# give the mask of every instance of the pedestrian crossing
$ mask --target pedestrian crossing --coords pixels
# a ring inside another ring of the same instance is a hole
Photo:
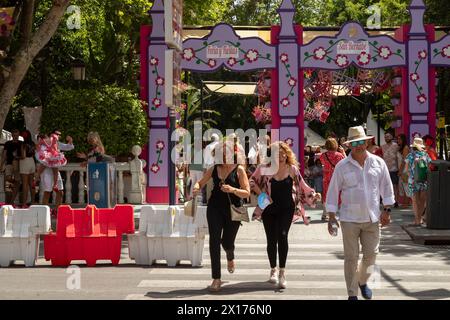
[[[221,299],[242,300],[347,300],[347,295],[344,277],[344,266],[342,241],[316,240],[310,243],[290,243],[286,269],[287,289],[280,290],[277,286],[268,282],[270,272],[265,242],[260,240],[237,240],[235,252],[236,271],[232,274],[227,272],[225,253],[222,254],[222,276],[223,286],[221,292],[211,294],[206,288],[211,282],[209,251],[207,242],[204,249],[202,267],[192,268],[188,262],[182,262],[178,267],[170,268],[165,266],[164,261],[149,268],[148,277],[137,284],[138,293],[126,295],[125,299],[130,300],[160,299],[211,300]],[[450,299],[450,255],[449,251],[432,250],[422,246],[390,241],[381,245],[377,261],[378,270],[369,281],[369,285],[374,289],[374,299],[385,300],[430,299]]]

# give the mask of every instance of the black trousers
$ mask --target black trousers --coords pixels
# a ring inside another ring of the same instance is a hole
[[[229,205],[219,208],[209,204],[207,208],[207,217],[209,232],[209,247],[212,272],[212,279],[221,279],[221,257],[220,246],[222,246],[226,253],[227,259],[228,261],[234,260],[235,239],[241,222],[231,220],[230,209]]]
[[[271,268],[275,268],[277,265],[276,261],[277,259],[277,251],[278,249],[279,263],[279,268],[285,268],[289,246],[288,245],[288,233],[290,229],[294,212],[294,207],[283,208],[272,203],[263,211],[262,216],[265,231],[267,240],[267,252]]]

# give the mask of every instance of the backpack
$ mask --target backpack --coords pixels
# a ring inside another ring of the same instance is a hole
[[[426,162],[423,158],[419,158],[416,162],[415,164],[414,173],[414,178],[415,182],[419,182],[423,183],[427,181],[428,166]]]

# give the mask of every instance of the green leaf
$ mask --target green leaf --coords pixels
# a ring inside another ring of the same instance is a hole
[[[237,42],[236,45],[238,47],[240,47],[241,43],[239,42]]]
[[[201,62],[202,61],[198,60],[197,59],[196,64],[200,64]]]
[[[241,66],[244,65],[244,61],[241,61],[240,64]]]
[[[434,50],[435,53],[438,53],[439,51],[436,47]]]
[[[330,58],[329,58],[327,59],[327,63],[329,63],[333,60]]]
[[[330,40],[329,43],[331,45],[335,44],[334,43],[333,40]]]
[[[373,43],[375,46],[378,45],[378,41],[374,41]]]
[[[375,62],[379,61],[378,60],[378,59],[374,57],[373,60]]]
[[[289,94],[292,96],[294,96],[294,93]]]
[[[163,161],[161,160],[158,162],[161,164],[163,164]]]
[[[266,57],[269,59],[271,56],[271,54],[269,53],[267,53]]]
[[[308,54],[310,53],[306,52],[303,54],[307,57],[310,55]]]
[[[152,74],[155,74],[157,72],[154,70],[153,69]]]
[[[288,64],[287,63],[286,68],[290,68],[290,64]]]
[[[403,51],[400,49],[398,49],[397,52],[399,54]]]

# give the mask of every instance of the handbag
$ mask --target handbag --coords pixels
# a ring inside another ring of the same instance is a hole
[[[241,221],[248,222],[249,222],[248,210],[247,207],[243,206],[237,207],[236,206],[232,204],[231,199],[229,193],[227,193],[229,201],[230,207],[230,211],[231,219],[232,221],[236,221],[243,222]],[[225,183],[224,179],[223,181],[222,179],[222,183]]]
[[[190,217],[195,218],[197,207],[197,197],[193,197],[192,199],[184,203],[184,212],[185,216],[189,216]]]

